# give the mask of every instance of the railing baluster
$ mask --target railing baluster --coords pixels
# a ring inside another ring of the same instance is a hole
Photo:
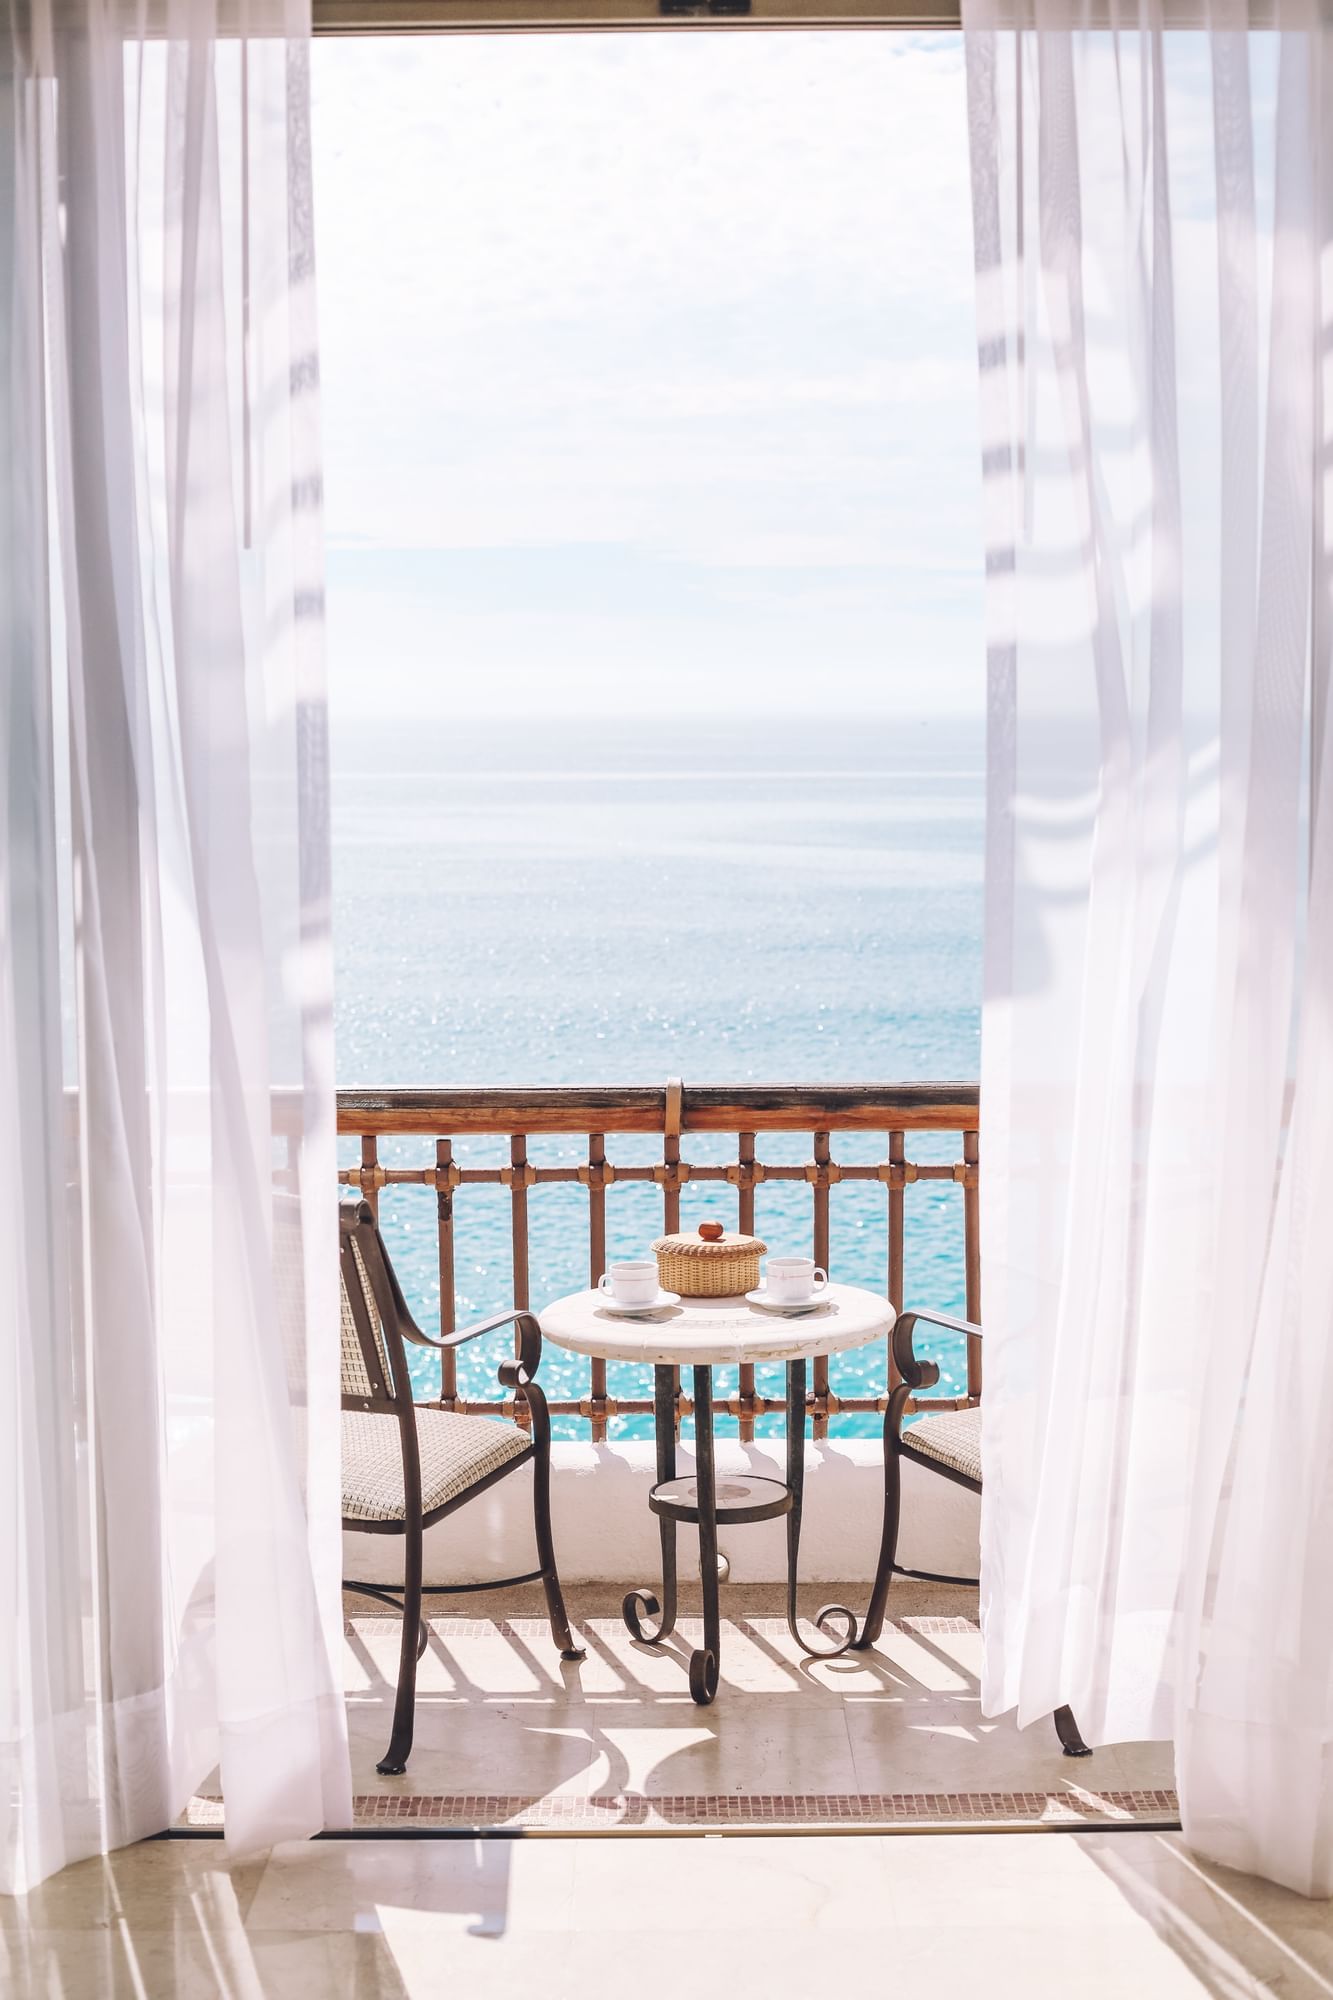
[[[440,1319],[441,1336],[454,1332],[456,1326],[456,1290],[452,1169],[452,1143],[445,1138],[436,1141],[436,1186]],[[448,1350],[441,1356],[441,1406],[450,1410],[456,1408],[458,1397],[456,1350]]]
[[[753,1364],[742,1364],[739,1371],[739,1436],[742,1443],[752,1442],[755,1435],[755,1372]],[[738,1187],[738,1228],[741,1233],[753,1235],[755,1230],[755,1198],[753,1178],[741,1178]],[[742,1131],[738,1136],[738,1161],[742,1170],[753,1167],[755,1156],[755,1133]]]
[[[904,1254],[905,1134],[903,1130],[892,1130],[889,1135],[889,1153],[890,1177],[888,1185],[888,1297],[897,1312],[902,1312],[904,1305]],[[890,1392],[898,1386],[901,1378],[894,1362],[890,1341],[888,1377]]]
[[[814,1156],[817,1174],[813,1187],[813,1232],[814,1262],[828,1272],[830,1258],[830,1191],[827,1170],[830,1159],[830,1134],[826,1130],[814,1134]],[[813,1387],[814,1411],[813,1436],[818,1441],[828,1436],[829,1360],[825,1355],[814,1358]]]
[[[680,1137],[683,1121],[683,1086],[680,1078],[672,1078],[667,1081],[664,1100],[664,1117],[663,1158],[665,1167],[678,1169],[680,1160]],[[680,1182],[678,1173],[664,1183],[664,1233],[669,1234],[680,1230]],[[678,1366],[673,1369],[673,1395],[676,1412],[676,1430],[679,1437],[682,1416],[681,1372]]]
[[[604,1174],[605,1156],[605,1140],[603,1134],[590,1134],[588,1145],[589,1182],[589,1263],[590,1285],[595,1287],[606,1270],[606,1199]],[[594,1443],[604,1442],[607,1434],[607,1365],[604,1358],[593,1358],[591,1362],[591,1436]]]
[[[511,1162],[509,1180],[511,1198],[512,1284],[515,1306],[526,1311],[530,1302],[528,1219],[528,1183],[532,1172],[527,1159],[525,1134],[513,1134],[510,1147]],[[516,1398],[515,1420],[527,1428],[528,1416],[526,1404]],[[516,1330],[514,1341],[516,1357],[521,1349],[521,1338]]]
[[[966,1318],[976,1324],[981,1324],[979,1178],[979,1135],[975,1129],[963,1132],[964,1178],[964,1242]],[[979,1403],[982,1392],[982,1341],[977,1336],[967,1336],[967,1391],[969,1404]]]
[[[379,1219],[379,1195],[384,1176],[378,1162],[377,1137],[373,1134],[362,1134],[360,1142],[361,1156],[361,1173],[360,1180],[362,1197],[368,1202],[377,1223]]]
[[[683,1118],[683,1087],[680,1079],[672,1078],[666,1086],[664,1113],[663,1159],[669,1176],[664,1179],[664,1233],[674,1233],[680,1231],[680,1140]]]
[[[510,1180],[512,1231],[512,1268],[514,1304],[525,1311],[530,1303],[529,1279],[528,1208],[527,1190],[531,1171],[527,1158],[525,1134],[516,1134],[511,1137],[511,1176]]]

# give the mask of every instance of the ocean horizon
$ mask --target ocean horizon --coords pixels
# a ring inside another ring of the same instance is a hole
[[[826,1083],[975,1080],[979,1063],[984,759],[982,728],[965,723],[681,718],[672,722],[344,724],[335,730],[333,797],[337,1068],[340,1087],[593,1084]],[[960,1188],[919,1182],[906,1195],[905,1265],[908,1302],[956,1314],[964,1306]],[[465,1187],[455,1199],[458,1324],[512,1304],[508,1194],[502,1187]],[[587,1283],[587,1199],[580,1188],[537,1187],[529,1198],[531,1298],[536,1308]],[[413,1309],[427,1330],[439,1330],[434,1198],[427,1189],[393,1188],[381,1195],[381,1224]],[[831,1194],[830,1274],[883,1291],[888,1276],[884,1189],[851,1183]],[[812,1244],[809,1189],[768,1183],[756,1192],[756,1231],[773,1249],[807,1254]],[[662,1228],[659,1191],[626,1184],[607,1193],[608,1257],[641,1254]],[[884,1387],[883,1346],[832,1359],[833,1388],[858,1394]],[[588,1363],[547,1347],[541,1376],[550,1398],[583,1392]],[[731,1189],[685,1187],[681,1226],[712,1216],[736,1224]],[[493,1342],[460,1353],[460,1383],[468,1394],[497,1395]],[[962,1343],[945,1335],[934,1349],[944,1394],[965,1388]],[[628,1165],[660,1158],[660,1141],[608,1134],[607,1157]],[[833,1157],[848,1162],[882,1159],[881,1134],[835,1134]],[[570,1164],[586,1156],[577,1137],[531,1140],[533,1161]],[[760,1135],[760,1158],[782,1164],[808,1157],[809,1138]],[[684,1156],[704,1163],[734,1157],[734,1138],[686,1135]],[[460,1164],[505,1164],[504,1140],[458,1140]],[[913,1134],[910,1158],[956,1159],[956,1138]],[[425,1163],[429,1146],[410,1138],[381,1145],[385,1165]],[[649,1370],[611,1366],[610,1393],[650,1394]],[[832,1435],[877,1434],[875,1416],[848,1412],[832,1420]],[[651,1434],[649,1417],[612,1419],[611,1438]],[[414,1356],[419,1394],[438,1388],[438,1362]],[[780,1394],[781,1368],[759,1372],[762,1391]],[[557,1436],[587,1435],[577,1418],[559,1418]],[[355,1142],[341,1141],[340,1163],[354,1164]]]

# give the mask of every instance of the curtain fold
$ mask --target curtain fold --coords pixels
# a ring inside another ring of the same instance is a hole
[[[1090,1742],[1173,1738],[1186,1835],[1200,1851],[1312,1894],[1333,1895],[1333,1268],[1333,900],[1333,801],[1323,720],[1330,671],[1327,384],[1333,361],[1333,194],[1330,29],[1320,0],[1280,0],[1253,17],[1244,0],[1094,7],[1083,0],[964,0],[972,152],[987,537],[990,698],[983,1087],[987,1142],[983,1243],[987,1361],[983,1521],[984,1704],[1027,1721],[1069,1702]]]
[[[0,45],[0,727],[6,826],[0,866],[0,1145],[14,1168],[0,1264],[0,1887],[19,1891],[75,1859],[161,1830],[216,1767],[234,1852],[349,1821],[350,1789],[340,1675],[337,1326],[327,750],[323,680],[321,491],[308,116],[308,4],[4,0]]]

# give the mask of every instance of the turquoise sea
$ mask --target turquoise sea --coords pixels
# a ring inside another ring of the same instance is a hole
[[[342,1086],[601,1083],[874,1082],[975,1079],[979,1057],[983,764],[980,730],[945,722],[715,723],[702,747],[697,718],[677,724],[526,723],[344,727],[333,745],[337,1070]],[[917,1183],[906,1194],[908,1300],[959,1313],[963,1305],[961,1191],[949,1184]],[[459,1323],[511,1304],[508,1194],[500,1187],[464,1187],[455,1198]],[[530,1194],[532,1298],[539,1305],[586,1283],[586,1195],[559,1185]],[[386,1190],[381,1221],[413,1307],[428,1330],[439,1328],[434,1198],[426,1189]],[[845,1184],[832,1190],[832,1275],[883,1289],[886,1278],[885,1196],[879,1185]],[[806,1188],[776,1183],[758,1188],[755,1227],[774,1249],[810,1249],[810,1196]],[[608,1255],[640,1254],[661,1227],[660,1194],[633,1184],[608,1192]],[[832,1363],[836,1389],[882,1389],[887,1357],[879,1345]],[[731,1189],[685,1189],[681,1221],[736,1217]],[[459,1374],[471,1394],[494,1391],[495,1342],[464,1349]],[[549,1395],[578,1394],[587,1365],[548,1348],[542,1371]],[[533,1161],[574,1163],[587,1155],[576,1138],[533,1140]],[[881,1137],[835,1134],[835,1159],[883,1159]],[[608,1158],[630,1164],[661,1156],[648,1140],[608,1136]],[[947,1339],[935,1350],[947,1392],[964,1386],[961,1346]],[[461,1164],[504,1164],[504,1140],[458,1142]],[[809,1139],[760,1139],[760,1157],[778,1162],[808,1158]],[[909,1158],[957,1159],[956,1138],[909,1137]],[[734,1141],[686,1137],[683,1156],[702,1161],[734,1157]],[[429,1144],[407,1139],[382,1145],[385,1164],[426,1163]],[[645,1370],[611,1369],[611,1392],[649,1394]],[[834,1434],[874,1433],[873,1416],[838,1417]],[[611,1436],[648,1433],[648,1418],[614,1421]],[[423,1356],[422,1392],[439,1379],[432,1359]],[[560,1434],[582,1435],[577,1419],[561,1419]]]

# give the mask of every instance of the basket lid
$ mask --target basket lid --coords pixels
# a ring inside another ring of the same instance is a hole
[[[653,1251],[706,1259],[745,1253],[765,1254],[767,1245],[754,1236],[724,1230],[717,1224],[703,1223],[698,1230],[667,1235],[653,1241]]]

